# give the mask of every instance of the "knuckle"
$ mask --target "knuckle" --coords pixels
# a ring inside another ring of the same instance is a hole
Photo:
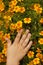
[[[20,34],[19,35],[18,33],[17,38],[19,38]]]
[[[28,42],[26,41],[23,43],[26,44]]]
[[[30,34],[29,32],[28,37],[31,36],[31,32]]]
[[[24,38],[21,39],[24,40]]]
[[[28,30],[27,28],[26,33],[30,31]]]
[[[28,42],[28,38],[27,40],[26,38],[25,43]]]
[[[24,34],[23,37],[23,39],[27,36]]]

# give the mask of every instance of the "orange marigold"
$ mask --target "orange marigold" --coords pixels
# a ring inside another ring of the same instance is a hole
[[[42,24],[43,24],[43,18],[41,18],[39,22]]]
[[[40,63],[40,59],[38,58],[34,58],[33,63],[36,65]]]
[[[0,2],[0,12],[2,12],[3,11],[5,7],[3,2]]]
[[[29,58],[33,58],[34,56],[34,52],[33,51],[29,51],[27,55]]]
[[[43,44],[43,38],[39,38],[38,42],[39,44]]]
[[[24,18],[24,23],[29,23],[27,24],[31,23],[31,18]]]

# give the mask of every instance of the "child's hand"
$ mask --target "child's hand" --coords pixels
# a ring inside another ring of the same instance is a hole
[[[26,30],[26,33],[22,36],[22,38],[21,38],[22,32],[23,32],[23,29],[21,29],[18,33],[12,45],[11,42],[9,39],[6,39],[8,43],[8,48],[7,48],[7,65],[18,65],[19,62],[26,54],[30,48],[32,44],[32,41],[29,41],[30,37],[31,37],[31,34],[29,33],[29,30]],[[21,38],[21,39],[20,38]],[[29,43],[28,43],[29,42]]]

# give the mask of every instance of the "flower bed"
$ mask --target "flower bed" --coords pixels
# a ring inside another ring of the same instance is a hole
[[[43,0],[0,0],[0,63],[1,65],[5,65],[6,61],[6,55],[7,47],[7,43],[5,39],[6,37],[12,40],[12,43],[18,31],[22,28],[24,29],[24,33],[26,29],[29,29],[32,35],[30,40],[33,40],[33,43],[31,48],[28,52],[26,56],[22,59],[21,64],[22,65],[43,65]]]

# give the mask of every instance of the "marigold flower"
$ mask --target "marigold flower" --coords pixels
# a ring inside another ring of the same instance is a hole
[[[33,51],[29,51],[27,55],[29,58],[33,58],[34,56],[34,52]]]
[[[43,44],[43,38],[39,38],[38,42],[39,44]]]
[[[9,38],[10,40],[10,33],[7,34],[7,32],[4,36],[4,38]]]
[[[17,0],[13,0],[9,3],[9,7],[13,8],[16,4],[17,6]]]
[[[8,12],[14,13],[12,12],[14,12],[14,8],[17,4],[17,0],[12,0],[9,4],[9,8]]]
[[[34,64],[36,65],[40,63],[40,59],[39,58],[35,58],[33,61]]]
[[[2,52],[6,57],[7,53],[7,49],[5,47],[2,51]]]
[[[39,22],[42,24],[43,24],[43,18],[41,18]]]
[[[2,62],[3,55],[1,51],[0,54],[0,62]]]
[[[8,12],[9,12],[13,14],[14,10],[14,8],[9,8]]]
[[[24,23],[29,23],[27,24],[31,23],[31,18],[24,18]]]
[[[36,52],[41,53],[41,49],[39,48],[37,48]]]
[[[41,7],[39,8],[34,9],[37,13],[41,14],[42,12],[42,8]]]
[[[5,38],[3,34],[1,41],[2,39],[2,43],[6,42],[5,41]]]
[[[0,39],[1,39],[3,35],[3,31],[0,31]]]
[[[17,29],[21,29],[22,27],[22,21],[17,21],[16,25]]]
[[[15,12],[19,12],[20,10],[20,6],[15,6],[14,9]]]
[[[43,54],[41,60],[43,63]]]
[[[8,29],[9,25],[10,24],[6,22],[4,27],[7,29]]]
[[[3,2],[0,2],[0,12],[2,12],[3,11],[5,7]]]
[[[32,60],[31,62],[30,60],[29,64],[26,65],[34,65]]]
[[[6,57],[3,57],[2,60],[2,62],[6,62]]]
[[[34,4],[34,9],[37,13],[41,14],[42,12],[42,7],[40,7],[40,4]]]
[[[10,29],[10,30],[14,30],[12,31],[16,30],[16,24],[12,23],[11,22]]]
[[[41,32],[38,34],[43,36],[43,31],[39,31]]]
[[[36,57],[41,59],[42,58],[42,54],[41,53],[37,53],[36,56]]]
[[[4,48],[8,49],[7,48],[7,42],[4,43]]]
[[[23,13],[25,12],[25,7],[20,7],[20,12]]]
[[[0,0],[1,3],[3,1],[1,0]]]
[[[40,4],[36,4],[38,3],[34,4],[34,9],[41,7],[40,6]]]
[[[7,15],[6,14],[3,18],[7,21],[7,20],[11,20],[11,17]]]

